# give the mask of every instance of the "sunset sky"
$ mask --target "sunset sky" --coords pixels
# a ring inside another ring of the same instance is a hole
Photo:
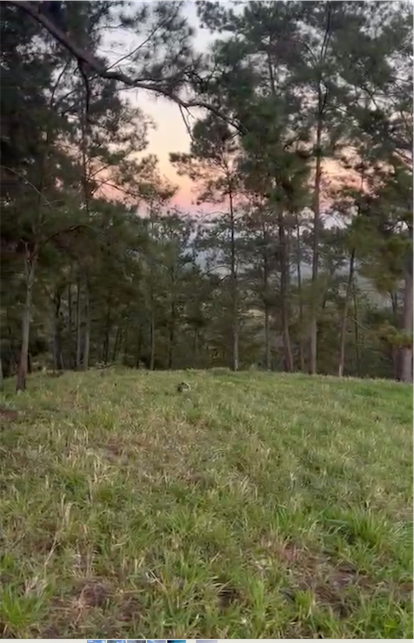
[[[196,205],[195,185],[189,178],[179,176],[169,161],[169,153],[174,152],[188,152],[190,144],[189,136],[177,105],[166,99],[149,92],[133,89],[127,89],[125,93],[132,105],[137,106],[154,121],[156,127],[148,132],[149,145],[144,154],[155,154],[159,160],[159,168],[162,175],[179,188],[173,201],[175,205],[193,212],[208,209]],[[129,32],[120,30],[116,32],[116,42],[108,39],[104,43],[101,49],[112,63],[138,46],[146,36],[137,37]],[[214,38],[208,31],[199,28],[195,5],[195,1],[187,0],[184,4],[184,11],[190,23],[196,30],[195,39],[197,50],[207,50],[209,44]],[[324,168],[326,182],[330,184],[340,184],[346,173],[349,181],[350,175],[338,164],[328,160]],[[194,121],[197,115],[194,109],[193,113]],[[109,54],[111,48],[117,53]],[[222,4],[230,4],[228,1]]]
[[[189,136],[184,124],[178,107],[170,101],[162,98],[155,98],[145,93],[131,101],[136,104],[146,113],[150,115],[156,124],[156,129],[149,131],[149,145],[145,153],[153,153],[158,157],[160,171],[165,176],[175,185],[179,185],[179,190],[174,200],[176,204],[182,207],[190,207],[195,198],[192,192],[194,185],[190,179],[178,175],[169,160],[169,152],[188,152],[190,143]]]
[[[131,89],[125,92],[132,105],[139,107],[145,113],[150,116],[156,125],[155,129],[149,131],[149,145],[145,152],[158,156],[160,172],[174,184],[180,187],[173,203],[183,208],[189,208],[193,211],[198,209],[195,204],[194,183],[187,178],[179,176],[169,161],[169,152],[188,152],[190,144],[189,136],[177,105],[168,100],[148,92]],[[112,63],[118,59],[113,55],[108,55],[108,49],[112,46],[117,53],[132,51],[143,38],[134,37],[131,33],[123,31],[116,31],[116,45],[108,41],[104,43],[102,50]],[[183,10],[192,26],[196,29],[195,41],[198,50],[207,48],[211,37],[208,31],[198,28],[198,24],[195,1],[187,0],[184,4]]]

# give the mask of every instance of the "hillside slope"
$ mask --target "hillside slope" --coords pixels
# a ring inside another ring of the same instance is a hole
[[[412,505],[411,388],[394,382],[346,380],[289,375],[217,372],[157,373],[107,370],[83,374],[69,373],[58,379],[32,376],[27,393],[15,397],[11,387],[2,397],[2,430],[0,434],[1,538],[1,578],[4,590],[0,616],[0,632],[6,637],[167,637],[208,638],[379,637],[402,638],[411,636]],[[184,377],[192,389],[179,394],[175,387]]]

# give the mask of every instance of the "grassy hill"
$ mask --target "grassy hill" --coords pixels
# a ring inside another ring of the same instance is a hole
[[[83,374],[69,373],[58,379],[41,375],[31,377],[28,392],[15,397],[10,381],[2,399],[2,429],[0,435],[1,599],[0,630],[5,637],[157,637],[218,638],[337,637],[403,638],[411,636],[412,544],[412,505],[411,388],[391,381],[367,381],[287,375],[217,372],[155,373],[107,370]],[[185,377],[192,390],[179,394],[175,387]]]

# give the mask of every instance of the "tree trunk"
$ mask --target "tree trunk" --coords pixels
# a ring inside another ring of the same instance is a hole
[[[265,346],[265,369],[271,371],[271,354],[270,331],[270,320],[269,297],[269,268],[268,245],[268,237],[265,222],[262,222],[262,229],[264,246],[263,259],[263,281],[264,303],[264,324]]]
[[[239,333],[238,312],[237,299],[233,297],[233,334],[232,365],[232,370],[236,372],[239,370]]]
[[[53,341],[53,355],[54,369],[58,371],[63,369],[62,346],[62,342],[60,324],[60,318],[59,320],[61,301],[61,292],[56,291],[54,297],[54,318]]]
[[[281,307],[282,329],[284,352],[284,356],[285,370],[289,372],[293,372],[293,358],[291,346],[289,324],[289,316],[288,287],[289,283],[287,247],[286,231],[282,212],[280,212],[278,218],[280,258],[280,291]]]
[[[85,212],[89,220],[90,214],[90,200],[91,196],[90,185],[90,164],[88,167],[88,136],[91,132],[88,116],[88,110],[87,97],[85,93],[81,114],[82,138],[82,167],[83,171],[82,176],[83,192]],[[84,343],[84,348],[83,352],[82,365],[80,365],[80,354],[79,357],[79,367],[86,371],[89,367],[90,341],[90,311],[89,290],[88,277],[86,274],[85,287],[85,320]]]
[[[120,341],[120,334],[121,328],[119,324],[117,327],[115,338],[112,355],[112,362],[115,362],[116,360],[118,349]]]
[[[4,378],[3,373],[2,360],[0,356],[0,390],[1,392],[4,388]]]
[[[238,307],[238,295],[237,276],[236,259],[235,236],[235,218],[233,200],[233,195],[231,190],[229,190],[229,211],[230,217],[231,255],[231,271],[230,275],[231,283],[232,319],[232,333],[233,337],[232,356],[232,371],[239,371],[239,330]]]
[[[17,375],[16,390],[21,391],[25,390],[28,368],[28,358],[30,335],[31,316],[33,288],[35,272],[38,256],[38,248],[36,244],[32,252],[31,252],[26,244],[25,262],[26,282],[26,296],[22,320],[22,338],[19,363]]]
[[[355,249],[352,249],[349,266],[349,272],[346,289],[343,313],[342,318],[340,338],[340,354],[338,368],[338,376],[342,377],[344,372],[346,339],[347,319],[349,302],[352,288],[354,271],[355,253]]]
[[[123,336],[124,342],[123,363],[124,365],[128,365],[129,359],[128,361],[129,349],[129,326],[128,323],[126,327],[124,332],[122,328],[121,327],[120,342]]]
[[[305,351],[303,334],[304,330],[303,325],[304,324],[303,317],[303,301],[302,286],[301,263],[301,255],[300,232],[300,226],[297,219],[297,250],[296,254],[297,274],[298,297],[299,301],[299,349],[300,369],[303,373],[305,370]]]
[[[6,374],[13,375],[17,372],[17,367],[18,361],[17,356],[18,354],[15,348],[15,344],[13,335],[10,324],[9,314],[9,310],[10,309],[6,308],[6,312],[7,328],[9,339],[9,358],[6,364]]]
[[[358,313],[357,298],[355,290],[354,291],[353,297],[354,303],[354,318],[355,322],[354,323],[355,349],[356,371],[357,376],[360,376],[360,363],[359,340],[359,328]]]
[[[288,301],[289,279],[288,258],[286,232],[283,217],[283,212],[280,211],[278,215],[279,238],[280,260],[280,290],[281,302],[282,330],[284,350],[284,358],[285,370],[289,372],[293,371],[293,357],[291,347],[289,324],[289,308]],[[273,62],[269,49],[267,59],[270,85],[272,96],[276,99],[277,95],[276,84],[273,69]]]
[[[270,332],[270,317],[268,303],[265,304],[264,319],[265,346],[265,366],[266,370],[270,371],[272,366],[271,363],[271,355]]]
[[[141,327],[139,323],[138,327],[137,338],[136,358],[135,360],[136,368],[140,367],[141,358],[142,340]]]
[[[151,312],[150,333],[150,370],[153,371],[155,367],[155,317],[153,312]]]
[[[84,346],[84,350],[83,354],[82,367],[84,371],[88,370],[89,366],[90,342],[90,308],[89,287],[86,281],[85,292],[85,323]]]
[[[168,354],[168,369],[172,371],[173,367],[174,348],[175,340],[176,310],[176,306],[173,300],[171,304],[170,317],[169,331]]]
[[[68,332],[69,354],[70,358],[71,368],[74,368],[75,364],[75,357],[73,349],[73,336],[72,338],[73,330],[73,312],[72,307],[73,309],[72,292],[72,285],[70,282],[68,285],[68,295],[67,293],[68,301]]]
[[[392,362],[394,377],[395,380],[400,381],[401,371],[400,364],[401,350],[396,346],[390,345],[387,349],[387,356],[389,356]]]
[[[391,302],[394,320],[394,324],[397,325],[398,315],[398,296],[397,292],[393,291],[389,291],[391,292],[389,293]]]
[[[193,347],[193,362],[194,368],[197,368],[198,362],[198,356],[199,336],[199,332],[198,328],[194,328]]]
[[[412,343],[413,321],[413,273],[412,256],[410,252],[407,262],[405,273],[403,311],[402,330],[407,339],[405,344],[400,351],[400,380],[406,382],[412,381],[413,371]]]
[[[108,363],[109,355],[110,332],[111,328],[111,303],[109,300],[107,303],[106,325],[105,330],[105,337],[103,349],[103,361],[106,365]]]
[[[81,302],[81,280],[78,276],[77,285],[77,291],[76,314],[76,370],[81,370],[82,343],[82,325]]]
[[[316,140],[316,161],[314,191],[314,201],[313,205],[314,219],[312,269],[311,285],[312,284],[309,331],[310,339],[309,368],[310,374],[316,374],[317,370],[317,337],[318,291],[319,246],[320,240],[320,195],[322,172],[321,143],[322,137],[322,118],[319,111],[318,118]]]

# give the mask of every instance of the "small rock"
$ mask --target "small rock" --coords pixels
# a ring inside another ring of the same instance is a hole
[[[177,385],[177,392],[180,393],[187,391],[190,391],[191,389],[190,385],[186,382],[182,382]]]

